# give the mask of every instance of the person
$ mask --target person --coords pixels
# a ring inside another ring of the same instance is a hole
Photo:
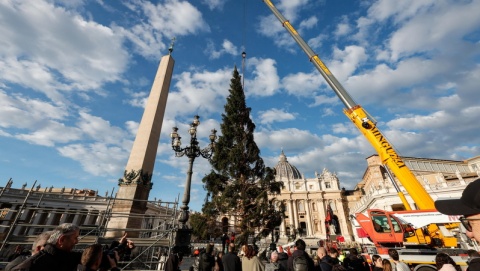
[[[207,246],[204,252],[200,254],[199,263],[199,270],[202,271],[213,271],[215,264],[215,259],[212,253],[213,253],[213,244],[207,244]]]
[[[286,271],[286,270],[278,261],[278,256],[279,256],[277,251],[273,251],[270,256],[270,263],[267,263],[265,266],[265,271]]]
[[[230,243],[228,247],[228,253],[223,256],[222,258],[222,262],[224,267],[224,271],[241,271],[242,267],[240,259],[235,253],[235,245],[234,243]]]
[[[323,247],[319,247],[317,250],[318,262],[318,268],[315,269],[318,271],[332,271],[333,266],[331,264],[331,257],[327,254],[327,250]]]
[[[278,246],[277,250],[278,252],[278,261],[280,265],[282,265],[285,270],[287,270],[287,266],[288,258],[289,257],[287,253],[285,253],[282,246]]]
[[[374,228],[376,232],[383,233],[384,231],[383,227],[376,221],[374,220],[371,222],[373,222]]]
[[[95,271],[99,269],[101,261],[102,261],[103,253],[103,249],[102,245],[98,244],[95,244],[88,247],[83,251],[81,259],[81,266],[80,270],[85,271]]]
[[[266,269],[265,268],[264,264],[260,261],[256,255],[253,245],[247,245],[244,252],[244,256],[241,262],[242,262],[242,270],[247,271],[263,271]]]
[[[22,245],[21,247],[21,245],[17,245],[15,248],[14,252],[9,256],[8,255],[7,261],[10,262],[14,260],[19,256],[25,253],[24,252]]]
[[[214,270],[217,271],[224,271],[223,262],[222,263],[223,252],[221,251],[219,252],[218,252],[216,257],[215,260],[215,265]]]
[[[121,237],[120,241],[116,240],[112,241],[108,248],[104,251],[103,255],[102,260],[98,269],[101,271],[105,271],[110,270],[113,266],[117,267],[117,263],[123,258],[128,245],[127,245],[129,241],[127,238],[127,233],[126,233]],[[113,265],[112,263],[113,260]]]
[[[369,270],[368,264],[362,256],[358,254],[358,252],[356,248],[351,248],[349,251],[349,255],[345,257],[344,261],[343,262],[343,266],[347,269],[352,269],[358,271],[365,271]]]
[[[292,256],[291,248],[289,247],[286,248],[286,252],[289,258],[290,257]]]
[[[468,250],[467,253],[469,257],[468,262],[467,260],[468,266],[467,271],[469,271],[480,270],[480,253],[477,252],[477,251],[470,249],[472,250]]]
[[[180,271],[180,266],[183,260],[183,254],[179,253],[171,253],[165,264],[165,271]]]
[[[130,240],[125,238],[124,243],[121,243],[122,247],[123,245],[124,247],[122,258],[123,261],[130,261],[132,257],[132,253],[135,248],[135,246],[134,242]],[[126,233],[125,236],[126,238]]]
[[[32,246],[32,250],[30,254],[31,255],[21,255],[17,257],[13,260],[8,263],[5,267],[5,271],[9,271],[13,269],[24,261],[29,257],[34,255],[41,251],[44,247],[49,238],[50,238],[52,231],[46,231],[48,232],[43,232],[37,236]]]
[[[395,271],[410,271],[410,269],[406,263],[400,261],[398,251],[395,249],[389,249],[388,252],[388,254],[391,260],[393,261],[392,266]]]
[[[221,235],[222,248],[222,252],[225,252],[225,249],[227,244],[229,240],[229,236],[228,238],[227,233],[223,233],[222,237]]]
[[[43,250],[19,264],[14,270],[26,270],[35,271],[39,270],[60,271],[76,271],[81,259],[82,253],[72,251],[74,247],[78,242],[79,231],[79,227],[70,223],[65,223],[58,226],[54,229]]]
[[[199,266],[200,250],[197,248],[195,248],[195,249],[192,256],[193,256],[193,262],[189,269],[189,271],[199,271]],[[161,268],[157,270],[164,270]]]
[[[463,215],[460,220],[465,228],[467,237],[474,239],[478,242],[480,242],[480,178],[468,184],[464,190],[460,199],[456,199],[440,200],[435,201],[435,206],[438,211],[444,214],[449,215]]]
[[[299,269],[307,270],[309,271],[313,271],[314,269],[314,262],[305,250],[306,249],[306,245],[304,241],[302,239],[298,239],[295,243],[294,248],[294,252],[293,252],[291,257],[289,257],[287,264],[287,270],[290,271],[296,271]],[[301,264],[304,267],[300,267]],[[295,262],[295,267],[294,265]]]
[[[335,265],[338,264],[340,264],[340,261],[338,257],[339,257],[339,252],[336,248],[332,247],[328,250],[328,255],[329,255],[331,259],[331,263]]]
[[[438,253],[435,258],[435,264],[438,271],[461,271],[461,269],[454,261],[450,256],[444,253]]]
[[[383,259],[382,261],[383,271],[394,271],[392,264],[389,259]]]
[[[376,254],[372,256],[372,271],[383,271],[383,267],[382,260],[381,256],[380,256]]]

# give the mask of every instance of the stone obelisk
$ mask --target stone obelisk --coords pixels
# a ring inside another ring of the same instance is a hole
[[[123,178],[119,179],[119,189],[114,203],[112,209],[112,215],[108,223],[106,237],[121,237],[126,230],[129,237],[138,237],[138,231],[130,231],[136,229],[141,229],[142,217],[146,210],[146,202],[153,184],[151,180],[164,116],[167,99],[174,66],[174,60],[171,55],[173,48],[173,43],[169,50],[171,52],[161,59],[141,121],[138,130],[125,170]]]

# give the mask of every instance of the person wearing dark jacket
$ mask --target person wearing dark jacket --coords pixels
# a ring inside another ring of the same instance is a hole
[[[349,255],[345,258],[343,262],[343,266],[347,269],[349,269],[359,271],[366,271],[370,270],[367,263],[364,258],[360,255],[358,255],[358,252],[356,248],[351,248],[349,251]]]
[[[333,267],[331,258],[327,253],[326,249],[323,247],[321,247],[317,249],[317,255],[319,260],[319,264],[317,270],[318,271],[331,271]]]
[[[284,251],[282,246],[278,246],[278,261],[281,266],[283,266],[284,270],[287,270],[288,254],[285,252]]]
[[[32,251],[30,255],[21,255],[19,256],[9,263],[7,265],[5,268],[5,271],[9,271],[14,269],[17,266],[23,262],[28,258],[40,252],[44,247],[46,243],[50,237],[52,232],[51,231],[47,231],[42,233],[38,235],[34,242],[32,246]]]
[[[224,271],[242,271],[242,267],[240,259],[235,252],[235,245],[234,243],[230,243],[228,247],[228,253],[225,254],[222,258],[222,262],[224,267]]]
[[[165,271],[178,271],[180,270],[180,266],[183,260],[183,255],[180,253],[171,253],[165,265]]]
[[[378,255],[376,254],[372,256],[372,271],[383,271],[383,263],[382,265],[383,259]]]
[[[306,246],[305,242],[301,239],[298,239],[295,243],[295,249],[291,257],[289,257],[287,264],[287,271],[294,271],[293,263],[295,258],[302,256],[306,259],[307,263],[307,270],[309,271],[313,271],[314,269],[314,263],[310,256],[305,252]]]
[[[215,266],[215,258],[212,253],[213,253],[213,246],[212,244],[208,244],[206,248],[204,253],[200,254],[199,265],[199,270],[202,271],[213,271],[213,270]]]
[[[12,270],[48,271],[76,271],[81,259],[82,253],[80,252],[73,252],[72,250],[78,242],[79,231],[79,227],[73,224],[65,223],[58,226],[54,229],[43,250],[29,258]]]

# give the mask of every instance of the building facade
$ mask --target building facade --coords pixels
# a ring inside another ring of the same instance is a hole
[[[8,255],[10,255],[17,245],[29,248],[38,234],[50,230],[63,223],[73,223],[80,227],[80,235],[78,247],[86,246],[95,243],[110,244],[113,239],[105,237],[107,232],[117,230],[124,232],[136,232],[138,236],[128,236],[140,247],[151,247],[152,252],[161,247],[170,247],[170,236],[177,223],[176,217],[178,202],[145,201],[147,208],[143,215],[127,214],[135,217],[142,222],[139,228],[110,228],[108,222],[117,217],[125,217],[125,214],[111,211],[115,200],[128,200],[119,198],[115,195],[106,193],[105,196],[98,195],[97,191],[88,189],[60,188],[47,187],[43,188],[39,185],[29,187],[25,184],[18,188],[13,188],[13,181],[9,180],[6,185],[0,188],[0,262]]]
[[[276,195],[276,199],[283,202],[286,207],[285,218],[278,229],[280,237],[287,238],[292,236],[293,232],[303,238],[328,239],[333,235],[344,241],[353,241],[352,228],[348,219],[348,207],[345,190],[340,188],[340,181],[336,175],[327,169],[323,169],[321,173],[315,173],[315,178],[305,178],[296,167],[288,162],[286,155],[282,152],[279,157],[279,161],[275,167],[276,171],[276,181],[283,181],[284,187],[280,195]]]

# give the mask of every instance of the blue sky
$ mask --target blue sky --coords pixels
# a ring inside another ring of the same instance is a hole
[[[48,186],[95,189],[101,194],[114,188],[124,169],[160,58],[167,53],[172,37],[176,38],[173,54],[175,65],[158,152],[150,197],[170,201],[183,194],[188,158],[174,158],[169,139],[170,128],[176,125],[185,140],[188,125],[196,114],[200,115],[201,124],[198,132],[202,145],[206,146],[210,129],[219,127],[234,65],[244,74],[247,103],[252,109],[251,117],[256,124],[255,138],[267,166],[275,167],[282,148],[290,161],[309,179],[325,168],[337,173],[343,187],[352,188],[361,179],[366,167],[365,159],[375,152],[342,112],[343,106],[316,69],[261,0],[161,0],[157,1],[3,0],[0,4],[0,175],[4,184],[11,176],[15,187],[37,180],[43,188]],[[339,1],[273,0],[275,5],[299,32],[356,101],[375,117],[380,128],[401,155],[443,159],[464,159],[479,155],[480,77],[480,1],[418,0]],[[199,211],[205,196],[200,179],[211,170],[206,160],[197,158],[194,167],[191,208]],[[248,54],[242,71],[242,50]]]

